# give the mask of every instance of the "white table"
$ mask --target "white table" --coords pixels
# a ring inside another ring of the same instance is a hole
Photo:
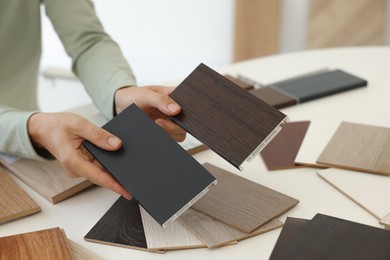
[[[234,64],[220,71],[234,75],[241,74],[264,83],[272,82],[310,71],[326,67],[343,69],[369,80],[369,87],[346,92],[284,109],[282,111],[288,115],[291,121],[304,120],[330,120],[334,118],[338,120],[360,118],[360,122],[370,123],[381,118],[389,117],[382,126],[390,126],[390,48],[385,47],[371,47],[367,48],[348,48],[306,51],[272,56]],[[242,241],[235,245],[214,249],[196,249],[176,251],[170,251],[163,255],[135,250],[87,242],[83,240],[84,235],[90,230],[116,200],[119,196],[110,191],[99,187],[93,187],[56,205],[52,205],[24,184],[17,180],[30,196],[40,204],[43,212],[15,221],[0,225],[0,236],[10,235],[59,226],[63,228],[69,238],[107,259],[214,259],[268,259],[277,239],[281,229]],[[199,162],[209,162],[225,169],[231,171],[300,200],[299,204],[279,218],[284,221],[287,216],[311,219],[317,213],[322,213],[370,225],[380,227],[378,221],[318,177],[314,168],[303,168],[268,172],[265,167],[260,157],[254,159],[241,173],[210,150],[194,155]],[[363,105],[365,113],[361,115],[356,115],[355,110],[361,110]]]

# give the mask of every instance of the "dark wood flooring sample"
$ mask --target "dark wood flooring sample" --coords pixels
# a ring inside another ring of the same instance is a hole
[[[263,87],[261,88],[248,91],[255,96],[259,98],[268,104],[278,109],[280,109],[286,107],[295,105],[298,103],[298,99],[273,87]]]
[[[222,75],[216,72],[202,63],[171,93],[171,97],[182,107],[182,112],[178,115],[171,118],[188,132],[233,165],[238,168],[247,160],[251,158],[261,150],[272,138],[280,129],[280,124],[286,120],[286,115],[244,90]]]
[[[218,180],[218,184],[197,202],[191,207],[218,220],[236,228],[246,233],[250,233],[267,222],[284,213],[300,201],[286,195],[227,171],[205,162],[204,167],[210,171]]]
[[[122,139],[122,147],[117,151],[106,151],[88,142],[84,142],[85,146],[110,173],[122,184],[154,219],[163,226],[168,222],[173,220],[181,214],[184,209],[188,207],[203,195],[211,184],[215,182],[215,178],[206,170],[161,128],[156,124],[134,104],[132,104],[112,120],[102,127]]]
[[[295,159],[303,140],[310,123],[310,121],[303,121],[301,122],[289,122],[282,125],[282,129],[278,135],[261,151],[261,155],[266,166],[270,170],[276,170],[294,168],[299,166],[295,166]]]
[[[228,74],[226,75],[225,76],[225,77],[237,85],[246,90],[252,90],[254,88],[253,84],[251,84],[239,79]]]
[[[367,81],[363,79],[346,72],[338,69],[309,75],[305,77],[301,77],[280,82],[273,83],[272,86],[290,95],[297,97],[300,103],[335,94],[357,88],[362,87],[367,85]]]
[[[135,199],[129,201],[122,197],[120,197],[87,234],[83,237],[87,241],[126,247],[143,250],[147,250],[147,245],[138,203]]]
[[[293,240],[287,245],[280,252],[270,259],[363,259],[390,259],[390,231],[362,224],[341,219],[320,214],[318,214],[296,234]]]

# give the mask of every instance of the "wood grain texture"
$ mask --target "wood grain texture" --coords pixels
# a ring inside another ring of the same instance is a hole
[[[170,95],[182,108],[180,115],[170,117],[188,132],[237,168],[240,168],[243,162],[250,159],[262,149],[276,134],[280,129],[279,125],[286,120],[287,116],[241,88],[223,76],[201,63]]]
[[[197,210],[227,224],[247,233],[251,233],[260,226],[282,214],[298,203],[299,201],[295,199],[271,189],[248,180],[210,164],[206,162],[203,166],[218,179],[218,184],[196,203],[191,207]]]
[[[92,183],[84,178],[69,178],[57,160],[47,161],[39,161],[23,158],[17,159],[11,163],[8,158],[1,154],[0,161],[7,169],[50,202],[54,204],[66,199],[92,185]]]
[[[122,197],[120,197],[106,213],[102,217],[89,232],[85,235],[84,239],[87,241],[123,247],[141,250],[148,251],[142,220],[140,213],[139,206],[135,199],[129,201]]]
[[[231,75],[227,74],[228,75],[224,75],[225,77],[231,81],[245,90],[252,90],[254,87],[254,85],[247,82],[239,79]]]
[[[250,91],[250,93],[259,98],[268,104],[278,109],[291,106],[298,104],[298,100],[297,98],[287,94],[272,87],[262,87],[264,88],[255,89]]]
[[[269,259],[362,259],[390,259],[390,232],[382,229],[321,214],[318,214],[296,234],[293,240],[287,245],[275,256]]]
[[[140,206],[140,210],[148,249],[159,250],[175,250],[182,249],[199,248],[206,247],[204,243],[200,240],[192,233],[179,221],[175,221],[171,222],[164,228],[159,225],[146,211],[146,210],[141,207]]]
[[[279,44],[279,28],[280,6],[280,1],[278,0],[271,1],[263,0],[253,0],[249,1],[245,0],[235,0],[235,15],[234,62],[277,53]]]
[[[390,175],[390,128],[344,122],[342,122],[327,145],[318,158],[316,162],[338,168],[342,168],[354,170],[363,171],[380,174]]]
[[[239,241],[251,237],[273,230],[282,226],[283,225],[278,219],[274,219],[252,232],[253,233],[248,234],[228,225],[213,218],[194,209],[190,208],[179,217],[179,220],[204,243],[210,248],[214,248],[228,244],[235,241]]]
[[[83,247],[77,243],[69,239],[68,238],[68,242],[72,251],[73,255],[75,260],[103,260],[103,258],[89,250]]]
[[[54,259],[59,260],[63,259],[65,260],[74,259],[73,255],[65,234],[60,228],[54,228],[10,236],[0,238],[0,260],[19,259],[23,260],[26,259]]]
[[[40,207],[7,173],[0,166],[0,224],[6,222],[23,217],[33,214],[42,210]]]
[[[383,45],[385,42],[386,9],[387,1],[383,0],[355,0],[352,5],[351,2],[342,0],[311,0],[309,14],[307,36],[307,44],[308,48],[318,48],[363,45]]]
[[[317,171],[317,175],[347,197],[374,217],[379,220],[383,219],[390,211],[390,204],[383,201],[383,198],[390,198],[390,179],[388,176],[368,174],[368,173],[352,171],[340,169],[331,169]]]
[[[295,165],[295,159],[303,140],[310,123],[310,121],[304,121],[300,122],[289,122],[282,125],[282,129],[278,135],[273,139],[267,147],[265,147],[261,153],[263,160],[266,165],[268,170],[276,170],[294,168],[299,166]]]

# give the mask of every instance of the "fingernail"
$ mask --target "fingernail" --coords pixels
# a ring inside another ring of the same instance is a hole
[[[110,146],[115,147],[120,143],[120,140],[118,138],[114,137],[112,137],[112,136],[108,138],[108,141],[107,141]]]
[[[179,108],[179,106],[173,103],[171,103],[168,105],[168,109],[173,112],[176,112]]]

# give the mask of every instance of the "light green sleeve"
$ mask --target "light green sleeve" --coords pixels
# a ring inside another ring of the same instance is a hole
[[[38,155],[31,142],[29,136],[27,129],[27,122],[31,115],[36,112],[28,112],[19,110],[0,104],[0,146],[2,150],[7,151],[7,153],[22,157],[37,159],[44,159]]]
[[[107,118],[111,118],[113,114],[114,94],[116,90],[122,87],[136,85],[136,80],[130,67],[124,58],[118,46],[104,31],[95,13],[92,2],[88,0],[44,0],[46,11],[68,54],[72,59],[72,70],[78,76],[99,109]]]

